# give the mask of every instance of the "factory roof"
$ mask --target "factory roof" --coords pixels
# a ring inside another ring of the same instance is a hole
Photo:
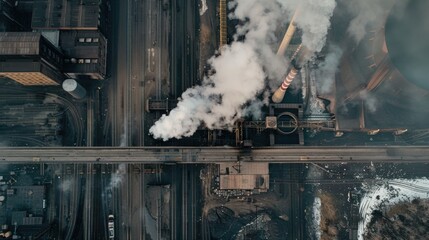
[[[251,190],[258,189],[262,191],[266,191],[269,187],[269,167],[268,163],[255,163],[243,162],[241,163],[223,163],[219,164],[219,171],[220,175],[219,178],[220,185],[220,189],[230,189]]]
[[[253,189],[267,190],[269,187],[269,175],[247,175],[240,174],[242,175],[221,175],[220,178],[220,189],[227,190],[227,189],[236,190],[255,190]]]
[[[39,48],[41,35],[42,34],[34,32],[0,32],[0,55],[38,55],[40,47]]]
[[[49,0],[34,0],[34,5],[32,19],[32,29],[68,29],[95,30],[98,28],[99,12],[99,0],[55,0],[57,1]]]

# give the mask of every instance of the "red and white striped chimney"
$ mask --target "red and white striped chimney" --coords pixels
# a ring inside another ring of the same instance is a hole
[[[299,47],[298,48],[294,54],[294,59],[292,62],[292,67],[288,74],[284,80],[281,85],[274,93],[272,97],[272,101],[275,103],[279,103],[283,100],[285,93],[287,89],[298,73],[298,72],[302,67],[309,58],[310,60],[311,54],[310,50],[307,47],[303,45],[299,45]]]
[[[292,68],[286,77],[281,85],[275,92],[272,97],[272,101],[275,103],[280,103],[283,99],[286,91],[289,86],[298,73],[298,70],[294,67],[292,67]]]

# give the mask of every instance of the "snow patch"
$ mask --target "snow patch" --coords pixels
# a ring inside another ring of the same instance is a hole
[[[362,198],[359,211],[362,219],[359,223],[358,228],[358,240],[364,240],[363,235],[365,234],[367,226],[371,219],[373,211],[388,206],[394,205],[401,202],[410,202],[415,199],[424,199],[429,197],[429,180],[425,178],[419,179],[401,179],[387,180],[375,186],[372,186]]]
[[[313,226],[315,234],[315,236],[317,240],[321,239],[321,232],[320,228],[321,216],[321,199],[318,197],[317,196],[314,200],[313,207]]]

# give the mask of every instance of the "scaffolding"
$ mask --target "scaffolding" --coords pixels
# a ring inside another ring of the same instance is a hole
[[[219,34],[220,38],[219,43],[219,47],[222,48],[222,46],[226,45],[227,43],[227,11],[226,0],[219,0],[219,15],[220,29]]]

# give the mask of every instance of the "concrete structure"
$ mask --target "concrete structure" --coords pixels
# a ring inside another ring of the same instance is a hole
[[[262,192],[266,192],[269,188],[269,174],[268,163],[239,162],[237,163],[223,163],[219,164],[219,169],[220,177],[219,175],[220,189],[223,190],[256,190]]]
[[[4,76],[12,79],[24,85],[57,85],[62,82],[63,78],[61,71],[63,60],[63,56],[60,50],[55,47],[39,33],[33,32],[4,32],[0,34],[0,74]]]
[[[81,99],[85,97],[86,95],[86,91],[76,80],[72,79],[67,79],[63,82],[62,86],[65,91],[66,91],[75,98],[77,99]]]
[[[107,41],[103,34],[99,31],[60,31],[60,45],[63,50],[65,56],[63,72],[71,78],[88,79],[97,79],[99,80],[104,78],[106,73],[106,67]]]
[[[241,148],[219,147],[214,147],[198,148],[192,147],[188,148],[156,147],[149,148],[127,147],[84,147],[42,148],[34,147],[30,148],[26,147],[20,148],[0,148],[1,152],[0,160],[4,162],[27,163],[41,162],[50,163],[136,163],[164,163],[168,164],[193,163],[220,163],[224,162],[235,163],[238,161],[245,162],[284,163],[333,162],[341,163],[346,161],[351,162],[427,162],[429,158],[429,148],[425,146],[368,146],[364,147],[342,146],[292,147],[257,148],[253,148],[247,151]]]

